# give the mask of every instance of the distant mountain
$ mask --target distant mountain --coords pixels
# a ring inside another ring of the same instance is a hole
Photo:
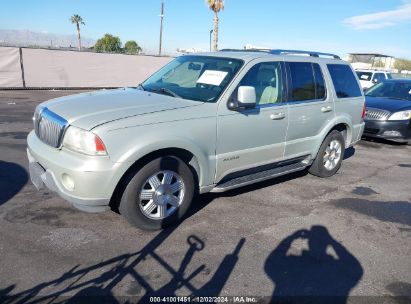
[[[29,46],[54,47],[77,47],[77,38],[75,34],[71,35],[66,35],[50,33],[38,32],[27,30],[20,30],[0,29],[0,44],[6,45]],[[86,37],[82,37],[82,47],[90,47],[95,44],[95,40]]]

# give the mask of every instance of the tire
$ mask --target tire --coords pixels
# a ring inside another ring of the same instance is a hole
[[[144,230],[158,230],[177,223],[183,218],[192,203],[195,187],[195,180],[192,172],[188,165],[178,158],[173,156],[165,156],[153,160],[145,165],[131,176],[122,196],[119,207],[120,214],[126,218],[130,224]]]
[[[335,174],[339,169],[344,158],[345,148],[345,141],[343,136],[339,131],[333,130],[327,136],[324,140],[314,161],[310,167],[308,171],[313,175],[324,178],[325,177],[329,177]],[[335,145],[335,143],[338,143],[339,147]]]

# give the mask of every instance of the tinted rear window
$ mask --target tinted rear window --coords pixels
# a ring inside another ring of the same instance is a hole
[[[343,98],[358,97],[362,95],[356,79],[351,69],[348,65],[340,64],[327,64],[328,69],[332,79],[336,92],[338,98]]]
[[[319,65],[308,62],[288,62],[291,83],[290,92],[290,101],[296,101],[313,100],[324,99],[326,94],[324,79]]]

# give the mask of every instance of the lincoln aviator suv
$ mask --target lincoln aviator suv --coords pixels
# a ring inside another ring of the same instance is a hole
[[[191,205],[196,203],[195,195],[210,192],[222,192],[307,168],[314,176],[329,177],[338,171],[344,158],[344,150],[359,141],[364,130],[364,96],[357,77],[349,64],[332,54],[287,50],[224,50],[219,52],[180,56],[136,87],[86,93],[54,99],[38,105],[34,115],[34,130],[29,134],[27,151],[30,164],[31,181],[40,189],[46,186],[83,211],[96,212],[115,208],[132,224],[143,229],[158,229],[177,222],[183,217]]]

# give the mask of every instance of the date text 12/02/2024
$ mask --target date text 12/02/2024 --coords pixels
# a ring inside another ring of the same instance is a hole
[[[171,297],[150,297],[150,302],[153,303],[257,303],[258,301],[256,297],[240,296],[225,297],[225,296],[212,297],[204,296],[186,297],[182,296],[182,297],[173,296]]]

